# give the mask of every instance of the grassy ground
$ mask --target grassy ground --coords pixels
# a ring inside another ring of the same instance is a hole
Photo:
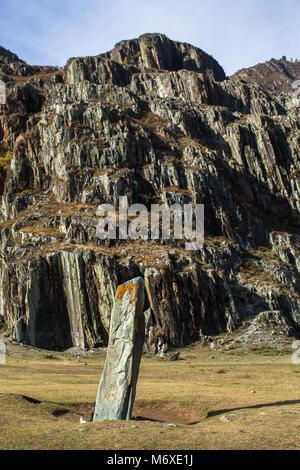
[[[290,354],[278,355],[257,351],[246,354],[241,351],[214,351],[196,346],[180,351],[183,360],[172,362],[159,358],[144,357],[141,366],[134,415],[136,419],[129,422],[108,421],[96,423],[89,422],[95,400],[98,384],[105,358],[104,354],[97,354],[78,359],[64,354],[33,350],[22,346],[8,345],[7,363],[0,366],[0,449],[210,449],[300,449],[300,443],[300,365],[293,365]],[[80,416],[86,419],[88,423],[80,424]]]

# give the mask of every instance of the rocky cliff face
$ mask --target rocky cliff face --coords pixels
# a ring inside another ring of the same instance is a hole
[[[246,321],[265,311],[275,311],[289,322],[291,335],[300,332],[299,184],[300,166],[299,108],[292,107],[290,94],[269,92],[259,84],[240,80],[238,75],[226,80],[224,71],[214,59],[195,47],[174,42],[160,34],[148,35],[119,43],[111,52],[94,57],[71,58],[63,70],[46,67],[30,67],[8,51],[0,49],[0,78],[6,82],[8,103],[1,108],[0,121],[1,210],[0,317],[18,341],[44,348],[91,347],[106,344],[111,309],[117,285],[142,274],[147,287],[147,347],[154,352],[172,346],[185,345],[205,336],[234,330]],[[127,195],[130,203],[143,203],[149,207],[153,203],[200,203],[205,205],[205,241],[203,250],[188,252],[180,241],[100,241],[95,234],[97,205],[106,201],[118,205],[118,197]]]
[[[247,69],[243,69],[234,74],[234,77],[247,82],[256,83],[263,87],[267,91],[278,93],[291,93],[293,81],[300,80],[300,61],[291,62],[285,59],[278,60],[272,59],[269,61]]]

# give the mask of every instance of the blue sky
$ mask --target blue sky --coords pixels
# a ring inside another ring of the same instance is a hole
[[[300,0],[135,0],[0,0],[0,45],[16,53],[30,64],[63,66],[69,57],[95,55],[109,50],[122,39],[131,39],[147,32],[162,32],[172,39],[192,43],[215,57],[224,68],[228,75],[240,69],[274,58],[279,58],[283,55],[300,59]]]

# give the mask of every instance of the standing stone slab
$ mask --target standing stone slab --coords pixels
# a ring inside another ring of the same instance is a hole
[[[145,322],[143,313],[145,292],[144,280],[140,277],[119,286],[116,293],[115,302],[111,317],[110,325],[109,340],[105,365],[99,386],[93,421],[106,420],[104,419],[117,420],[130,420],[135,397],[136,386],[143,349],[145,330]]]

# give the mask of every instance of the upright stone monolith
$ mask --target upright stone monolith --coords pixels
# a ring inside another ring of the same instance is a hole
[[[4,339],[0,337],[0,364],[6,364],[6,347]]]
[[[104,419],[117,420],[130,420],[135,397],[136,387],[139,370],[140,362],[143,350],[145,330],[145,324],[143,311],[145,292],[144,280],[140,277],[119,286],[116,293],[115,302],[111,317],[110,324],[109,340],[105,365],[99,386],[94,413],[93,421],[106,420]]]

